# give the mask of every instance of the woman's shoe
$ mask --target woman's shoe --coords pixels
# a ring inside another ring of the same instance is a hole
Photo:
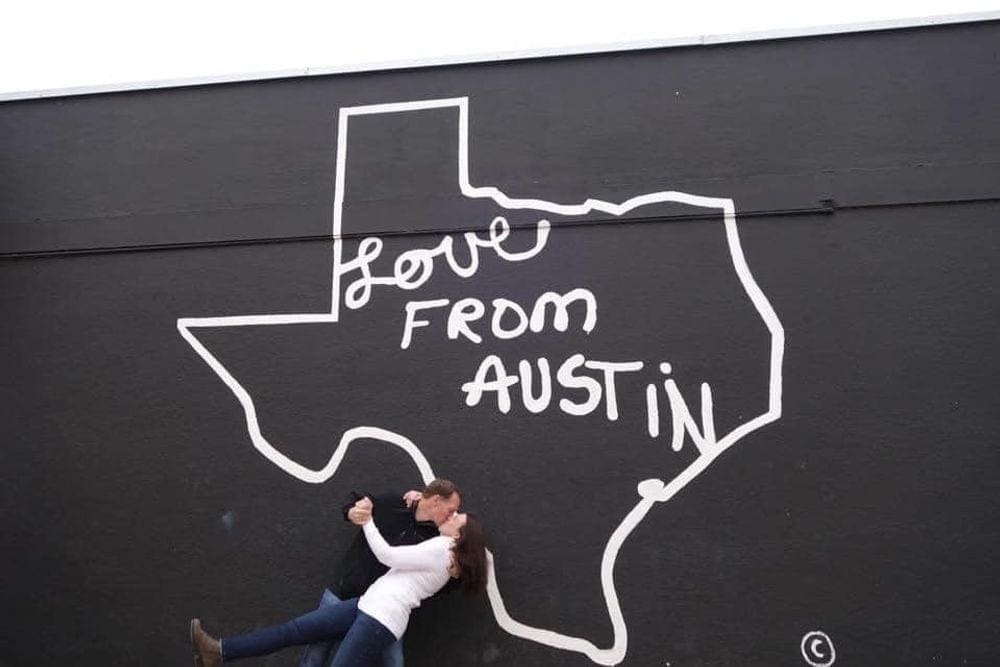
[[[196,653],[196,658],[201,659],[199,664],[205,667],[217,667],[222,664],[221,647],[220,641],[207,634],[201,627],[200,620],[196,618],[191,620],[190,625],[190,638]]]

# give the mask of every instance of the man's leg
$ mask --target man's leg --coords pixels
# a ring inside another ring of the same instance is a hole
[[[332,659],[337,643],[336,641],[323,641],[307,645],[303,652],[300,660],[299,667],[323,667]],[[323,593],[317,609],[321,609],[342,603],[340,599],[327,588]]]
[[[339,639],[350,629],[357,615],[357,598],[337,604],[317,609],[285,623],[256,630],[239,636],[220,639],[223,661],[245,657],[266,655],[286,647],[312,643],[323,640]]]
[[[395,636],[382,624],[370,616],[359,611],[353,623],[342,641],[335,658],[332,667],[356,667],[360,665],[377,665],[380,658],[388,647],[397,640]]]

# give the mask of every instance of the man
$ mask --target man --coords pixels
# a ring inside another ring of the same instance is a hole
[[[356,502],[368,494],[353,493],[344,508],[344,518],[359,527],[367,522],[370,516],[374,516],[377,527],[387,543],[393,546],[416,544],[439,534],[438,527],[450,519],[460,506],[461,498],[457,487],[450,480],[435,479],[421,492],[411,490],[401,497],[391,494],[368,496],[373,502],[371,510],[356,506]],[[338,604],[342,601],[361,596],[374,581],[388,570],[373,554],[364,536],[359,532],[341,562],[341,577],[324,592],[319,607]],[[302,656],[299,667],[322,667],[333,659],[335,642],[309,644]],[[403,667],[403,643],[401,638],[383,653],[383,667]]]

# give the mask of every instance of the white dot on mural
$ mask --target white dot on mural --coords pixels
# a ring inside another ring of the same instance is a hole
[[[227,530],[231,530],[234,528],[237,518],[237,514],[232,510],[226,512],[222,515],[221,520],[223,527]]]
[[[500,655],[500,651],[496,645],[491,643],[487,645],[487,646],[483,653],[483,662],[488,664],[493,662],[497,660]]]

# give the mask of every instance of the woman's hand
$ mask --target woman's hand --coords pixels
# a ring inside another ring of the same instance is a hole
[[[354,525],[362,526],[371,520],[373,502],[368,497],[364,497],[356,502],[347,512],[347,517]]]

